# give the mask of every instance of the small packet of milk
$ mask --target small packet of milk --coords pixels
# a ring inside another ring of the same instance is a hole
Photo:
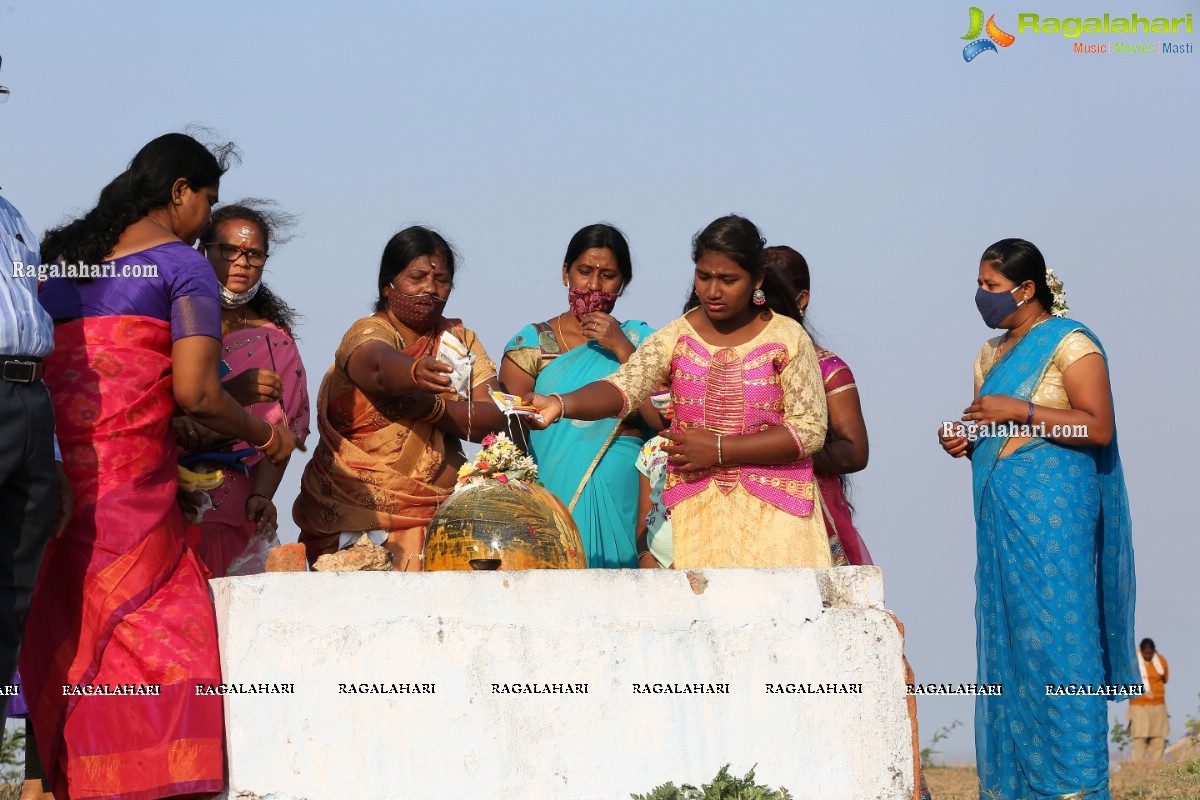
[[[460,399],[468,399],[471,391],[470,381],[476,355],[467,346],[451,333],[447,331],[442,335],[437,352],[436,358],[452,367],[453,371],[449,375],[452,389]]]
[[[489,386],[489,393],[495,403],[505,415],[527,416],[535,419],[539,422],[545,421],[536,407],[523,404],[520,397],[494,390]]]

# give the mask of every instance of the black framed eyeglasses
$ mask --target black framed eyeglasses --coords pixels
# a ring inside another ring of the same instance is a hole
[[[231,263],[235,261],[241,256],[245,256],[250,267],[262,268],[268,258],[268,253],[255,249],[244,249],[235,245],[218,242],[205,243],[205,247],[217,247],[222,258]]]

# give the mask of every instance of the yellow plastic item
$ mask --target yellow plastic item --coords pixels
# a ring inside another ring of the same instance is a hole
[[[195,472],[180,465],[178,471],[180,489],[187,492],[198,490],[208,490],[217,488],[224,482],[224,471],[218,470],[212,472],[202,473]]]

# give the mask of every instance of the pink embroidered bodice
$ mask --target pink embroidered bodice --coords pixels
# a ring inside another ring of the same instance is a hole
[[[768,342],[754,349],[742,360],[732,348],[722,348],[711,354],[702,342],[688,335],[678,338],[671,362],[671,388],[675,414],[673,430],[702,428],[723,435],[741,435],[761,432],[771,426],[784,424],[784,395],[779,375],[788,363],[788,352],[782,344]],[[777,465],[746,464],[714,467],[682,473],[669,464],[663,497],[669,507],[704,490],[714,480],[722,493],[728,494],[738,483],[760,500],[795,516],[808,516],[814,509],[813,463],[810,457],[795,462]]]

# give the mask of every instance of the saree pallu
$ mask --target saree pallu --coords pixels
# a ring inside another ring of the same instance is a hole
[[[1073,447],[1035,438],[1001,459],[1004,437],[981,438],[972,455],[978,555],[976,610],[979,684],[1003,684],[1003,695],[976,698],[976,749],[981,792],[1009,800],[1041,800],[1070,797],[1108,798],[1107,701],[1104,696],[1079,695],[1048,696],[1047,685],[1095,686],[1138,683],[1133,632],[1134,582],[1130,516],[1115,434],[1108,447]],[[1088,329],[1068,319],[1052,319],[1033,329],[987,373],[979,395],[1000,394],[1028,400],[1062,339],[1078,329],[1100,344]]]
[[[580,532],[589,568],[638,568],[635,536],[640,482],[635,462],[646,437],[618,436],[621,419],[604,419],[596,421],[565,420],[560,424],[530,434],[531,447],[544,485],[568,507]],[[613,374],[621,365],[617,357],[599,344],[590,341],[557,357],[541,370],[536,378],[535,391],[540,394],[566,393]],[[635,347],[653,331],[644,322],[628,321],[622,324],[622,329]]]
[[[56,350],[47,360],[47,381],[53,400],[64,465],[75,494],[75,513],[65,533],[49,545],[30,611],[21,668],[39,750],[55,797],[142,800],[185,794],[220,792],[224,784],[222,699],[196,696],[195,686],[221,682],[215,616],[200,565],[184,540],[182,515],[176,504],[176,454],[169,422],[175,406],[171,390],[171,330],[168,322],[146,317],[112,316],[76,320],[56,327]],[[65,696],[64,686],[158,687],[159,695]]]
[[[419,570],[427,526],[439,506],[453,491],[431,483],[444,464],[446,435],[429,423],[405,415],[402,402],[385,398],[372,398],[359,391],[335,363],[322,381],[316,404],[319,443],[302,476],[300,493],[293,506],[293,519],[301,530],[299,541],[305,544],[311,563],[321,554],[336,552],[342,533],[382,531],[388,535],[384,545],[392,554],[396,571]],[[429,337],[425,337],[400,351],[415,358],[429,353]],[[431,340],[436,342],[443,329]]]

